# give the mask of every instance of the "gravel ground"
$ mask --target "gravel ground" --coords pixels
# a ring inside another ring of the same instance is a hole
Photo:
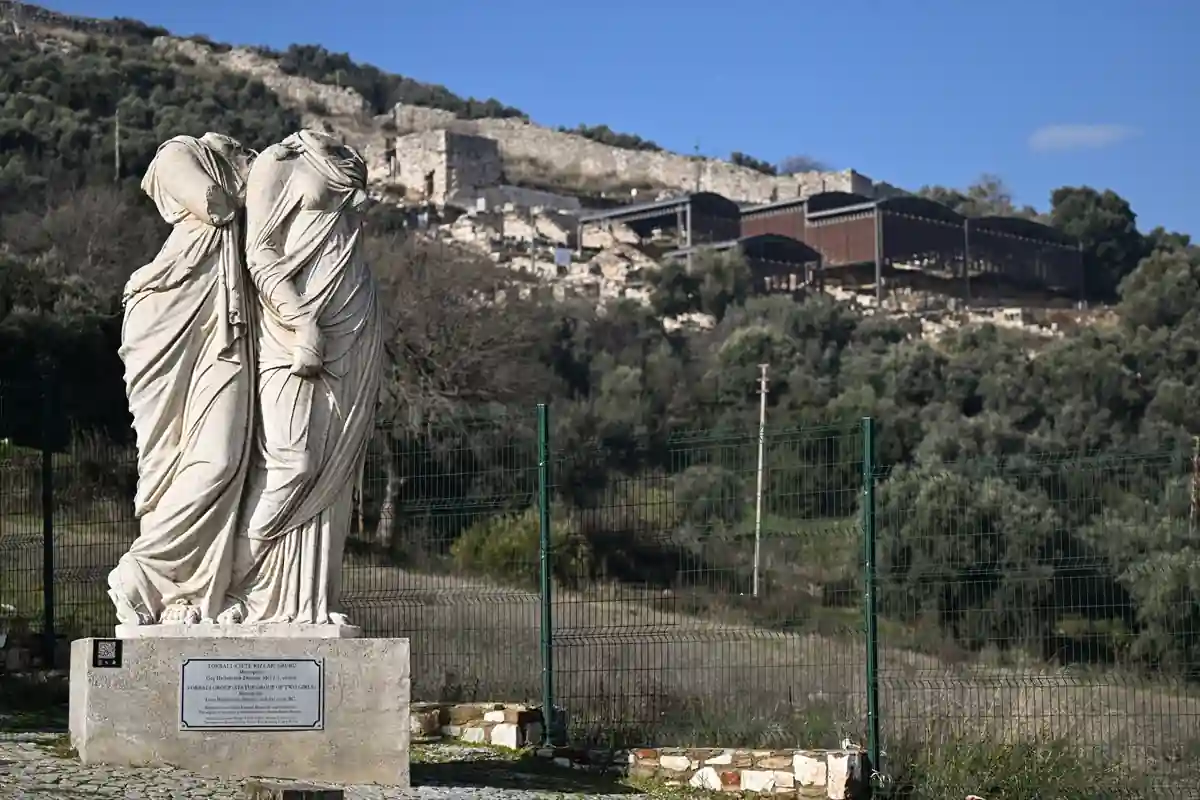
[[[118,798],[132,800],[239,800],[247,781],[208,778],[170,767],[130,768],[80,764],[71,754],[61,734],[0,734],[0,800],[73,800],[81,798]],[[551,796],[593,797],[632,800],[646,796],[615,780],[575,773],[519,758],[518,754],[498,753],[490,749],[456,744],[415,745],[412,752],[413,787],[408,789],[373,786],[346,786],[346,797],[356,800],[391,800],[398,797],[419,800],[529,800]]]

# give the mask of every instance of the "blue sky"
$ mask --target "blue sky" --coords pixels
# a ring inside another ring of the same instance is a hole
[[[1200,162],[1193,144],[1200,122],[1196,89],[1200,74],[1200,51],[1195,42],[1200,6],[1195,0],[1010,0],[1001,4],[963,0],[847,0],[825,3],[797,0],[747,0],[739,4],[697,0],[607,0],[599,3],[564,0],[343,0],[308,4],[297,0],[53,0],[46,5],[61,11],[100,17],[125,16],[238,44],[316,43],[394,72],[447,86],[459,94],[498,98],[548,125],[600,124],[650,138],[671,149],[726,157],[735,149],[772,161],[803,153],[912,190],[927,182],[962,187],[986,171],[1003,177],[1020,202],[1045,207],[1055,186],[1084,184],[1113,189],[1130,200],[1145,231],[1157,225],[1200,235],[1200,216],[1189,187],[1200,185]]]

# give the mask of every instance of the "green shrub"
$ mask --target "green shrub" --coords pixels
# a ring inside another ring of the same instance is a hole
[[[561,126],[557,129],[561,132],[578,135],[596,142],[618,148],[641,151],[660,152],[664,149],[655,142],[643,138],[635,134],[630,134],[614,131],[606,125],[588,126],[583,123],[573,128]]]
[[[451,554],[459,569],[525,587],[537,587],[540,573],[539,543],[540,539],[540,524],[538,510],[529,508],[522,512],[486,518],[471,525],[452,546]],[[562,519],[555,519],[552,528],[552,573],[555,580],[565,585],[576,585],[594,575],[594,557],[590,544]]]
[[[675,501],[683,519],[694,524],[735,523],[741,519],[746,503],[745,488],[739,476],[729,469],[711,465],[697,465],[688,468],[674,478]]]

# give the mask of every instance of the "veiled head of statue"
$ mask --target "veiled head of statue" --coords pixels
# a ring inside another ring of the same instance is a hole
[[[229,162],[232,167],[239,186],[243,191],[250,168],[258,154],[253,150],[244,146],[241,142],[229,136],[213,132],[206,132],[199,140],[205,144]]]
[[[352,187],[366,189],[367,170],[364,158],[355,148],[345,143],[339,138],[323,132],[310,129],[303,129],[287,137],[281,143],[285,148],[294,152],[309,152],[328,163],[334,170],[344,176]]]

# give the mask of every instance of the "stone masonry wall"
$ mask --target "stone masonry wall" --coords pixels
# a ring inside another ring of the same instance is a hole
[[[837,800],[858,800],[870,797],[870,773],[865,754],[856,750],[810,750],[794,749],[764,750],[737,748],[643,748],[619,751],[565,747],[538,747],[536,754],[563,768],[623,775],[713,791],[757,793]],[[543,732],[541,709],[519,704],[462,703],[413,703],[411,712],[413,741],[428,741],[446,738],[518,749],[539,744]]]
[[[427,742],[445,738],[517,749],[539,743],[542,737],[542,715],[540,710],[519,704],[479,703],[441,703],[417,702],[410,705],[411,733],[413,742]]]
[[[401,105],[394,110],[393,117],[398,130],[409,132],[440,128],[473,132],[496,140],[507,164],[533,162],[589,182],[608,182],[614,185],[651,185],[676,191],[692,191],[696,186],[697,162],[695,158],[667,152],[638,151],[612,147],[575,134],[565,133],[517,119],[462,120],[443,110]],[[740,201],[762,203],[774,200],[808,196],[825,191],[844,191],[873,196],[886,196],[900,192],[896,187],[876,182],[853,170],[834,172],[810,172],[786,176],[770,176],[717,159],[699,159],[700,188]]]
[[[399,137],[395,143],[395,171],[392,179],[405,187],[408,200],[420,200],[441,204],[445,202],[448,186],[448,158],[446,150],[446,131],[430,130]],[[427,194],[426,176],[432,177],[432,193]]]
[[[719,748],[651,748],[631,750],[628,754],[628,773],[634,777],[654,778],[668,783],[715,791],[793,794],[799,797],[826,797],[832,800],[850,800],[870,796],[869,774],[863,752],[853,751],[799,750],[762,750]]]
[[[451,202],[471,208],[477,197],[488,197],[488,192],[500,186],[504,178],[503,163],[496,142],[489,138],[442,129],[410,133],[399,137],[394,142],[394,171],[392,179],[405,186],[407,197],[441,205]],[[431,177],[433,191],[426,196],[426,177]]]
[[[875,192],[872,180],[851,170],[829,173],[812,172],[786,176],[770,176],[726,162],[712,159],[696,159],[671,153],[629,150],[608,146],[577,135],[564,133],[521,121],[521,120],[475,120],[469,123],[478,133],[496,139],[507,163],[533,163],[562,175],[577,176],[584,182],[613,186],[646,185],[681,192],[695,190],[699,171],[699,189],[720,194],[737,201],[763,203],[778,199],[809,196],[824,191],[850,191],[873,196]]]
[[[496,141],[485,137],[461,134],[449,131],[445,134],[447,161],[447,194],[452,199],[469,202],[483,189],[501,184],[504,178],[503,163]]]

